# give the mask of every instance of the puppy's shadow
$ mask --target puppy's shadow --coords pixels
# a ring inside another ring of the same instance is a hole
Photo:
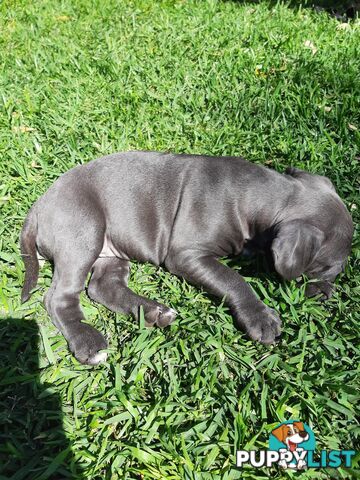
[[[280,281],[280,279],[275,269],[273,258],[269,245],[260,249],[250,246],[250,248],[246,249],[238,256],[230,257],[226,260],[226,264],[230,267],[238,271],[238,273],[245,277],[253,277],[261,280],[268,279]]]
[[[0,478],[32,479],[36,480],[55,479],[78,479],[83,478],[80,471],[75,467],[69,442],[64,433],[62,425],[62,411],[60,397],[49,390],[39,379],[39,357],[38,353],[39,333],[37,325],[34,321],[10,318],[0,319],[0,428]]]

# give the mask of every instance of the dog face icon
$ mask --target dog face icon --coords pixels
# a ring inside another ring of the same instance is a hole
[[[291,424],[284,424],[278,427],[271,432],[278,440],[286,445],[288,450],[292,452],[296,450],[299,444],[308,440],[309,436],[305,430],[302,422],[294,422]]]

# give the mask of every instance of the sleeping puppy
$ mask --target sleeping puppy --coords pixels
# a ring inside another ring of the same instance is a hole
[[[38,254],[54,263],[54,273],[51,286],[45,296],[45,306],[55,325],[63,334],[76,358],[83,364],[96,364],[105,359],[107,343],[102,335],[83,320],[79,299],[89,273],[88,296],[112,310],[138,316],[140,307],[144,309],[146,325],[164,327],[174,320],[177,312],[159,303],[136,294],[127,287],[131,259],[164,266],[171,272],[221,298],[225,298],[236,323],[250,338],[271,345],[280,334],[281,323],[277,313],[261,302],[239,274],[218,261],[220,257],[240,254],[249,242],[269,246],[272,252],[275,268],[282,278],[292,280],[304,274],[317,281],[309,285],[308,295],[322,294],[329,298],[335,278],[343,269],[350,251],[353,229],[351,217],[328,178],[289,168],[284,175],[237,157],[215,157],[138,151],[113,154],[74,168],[60,177],[29,211],[21,235],[21,249],[26,269],[21,301],[29,300],[31,290],[36,286],[39,269]]]

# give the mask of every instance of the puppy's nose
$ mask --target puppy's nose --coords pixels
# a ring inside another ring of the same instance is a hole
[[[308,435],[306,431],[300,431],[299,434],[301,438],[304,438]]]

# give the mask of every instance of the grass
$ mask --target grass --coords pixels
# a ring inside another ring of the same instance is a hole
[[[235,449],[266,449],[269,433],[278,422],[293,418],[307,422],[314,431],[319,449],[357,449],[360,431],[357,419],[359,400],[359,273],[360,241],[356,231],[351,259],[332,299],[324,305],[318,299],[307,299],[294,283],[283,283],[273,274],[257,274],[257,266],[243,262],[233,266],[245,275],[260,298],[280,312],[285,333],[279,346],[268,348],[249,341],[235,327],[226,308],[192,286],[151,265],[132,265],[131,288],[174,307],[180,313],[177,321],[167,330],[146,330],[129,317],[112,313],[83,296],[82,303],[88,320],[111,338],[109,362],[95,368],[83,367],[69,354],[65,341],[51,323],[40,301],[52,278],[49,264],[43,268],[38,288],[28,303],[19,305],[23,271],[18,244],[19,231],[28,208],[63,171],[102,155],[126,149],[146,149],[219,155],[239,155],[282,171],[289,165],[328,175],[357,221],[359,217],[358,179],[360,135],[360,20],[342,24],[326,14],[286,4],[268,2],[111,0],[4,1],[0,5],[0,318],[1,371],[0,386],[0,479],[187,479],[290,478],[298,475],[277,469],[235,469]],[[352,469],[308,470],[300,478],[358,478],[356,461]]]

